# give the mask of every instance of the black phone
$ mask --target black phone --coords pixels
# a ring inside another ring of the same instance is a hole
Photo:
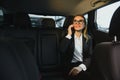
[[[73,26],[71,29],[74,34],[75,30]]]

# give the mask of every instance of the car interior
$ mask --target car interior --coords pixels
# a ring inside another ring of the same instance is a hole
[[[92,36],[93,42],[93,54],[90,68],[90,72],[92,79],[89,80],[120,80],[120,65],[119,61],[120,55],[120,31],[119,33],[120,27],[120,1],[118,0],[18,0],[0,0],[0,80],[65,80],[64,75],[63,62],[64,62],[62,58],[63,58],[60,51],[60,43],[65,34],[68,27],[72,22],[73,16],[81,14],[84,15],[87,21],[88,33]],[[106,16],[109,15],[109,11],[114,11],[111,9],[105,9],[108,13],[105,14],[103,10],[104,15],[99,17],[96,17],[100,15],[98,14],[97,14],[99,10],[110,5],[115,4],[113,3],[118,3],[118,5],[115,10],[111,16],[111,17],[108,28],[101,28],[102,26],[96,21],[99,20],[104,22],[109,20],[105,20]],[[102,16],[104,20],[100,20]]]

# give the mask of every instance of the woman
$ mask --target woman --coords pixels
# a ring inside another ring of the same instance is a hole
[[[73,24],[72,24],[68,27],[68,31],[67,34],[62,41],[61,44],[60,48],[62,53],[63,53],[64,57],[64,61],[65,69],[67,70],[66,72],[68,76],[69,80],[82,80],[80,79],[84,80],[82,79],[86,80],[87,76],[86,77],[88,66],[89,68],[91,58],[92,48],[92,41],[91,37],[87,34],[87,30],[86,23],[84,16],[80,15],[76,15],[78,16],[75,16],[73,20]]]

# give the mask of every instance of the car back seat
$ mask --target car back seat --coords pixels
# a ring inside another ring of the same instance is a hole
[[[60,40],[61,38],[61,34],[62,30],[60,29],[55,28],[55,21],[52,19],[51,19],[45,18],[47,19],[43,19],[41,28],[39,29],[38,44],[38,59],[41,75],[42,73],[42,80],[63,80],[62,72],[61,57],[59,49]]]
[[[20,40],[26,44],[34,56],[35,55],[37,54],[37,31],[35,30],[30,30],[20,29],[10,28],[8,29],[2,29],[3,34],[2,32],[0,35],[2,36],[12,38],[18,40]]]
[[[120,6],[115,12],[113,15],[110,26],[109,33],[111,37],[113,37],[114,40],[110,42],[102,42],[96,45],[94,50],[92,62],[93,69],[92,69],[93,71],[93,75],[94,73],[93,77],[96,78],[92,80],[120,80],[120,61],[119,63],[120,55],[120,31],[119,33],[120,27],[119,29],[120,25],[119,21],[120,17]]]
[[[26,45],[22,42],[18,40],[16,40],[9,38],[4,37],[0,37],[0,80],[40,80],[40,76],[37,64],[36,65],[36,61],[34,57],[31,53],[31,52]]]
[[[37,61],[38,67],[39,65],[39,70],[42,76],[42,80],[63,80],[62,67],[61,56],[59,50],[59,45],[61,37],[61,34],[62,30],[60,29],[55,28],[55,21],[52,19],[43,19],[42,22],[42,26],[40,28],[34,29],[30,28],[30,30],[28,27],[23,29],[23,26],[21,29],[21,26],[17,26],[17,28],[15,28],[16,26],[8,28],[2,29],[3,34],[2,32],[1,36],[6,37],[7,37],[11,38],[15,40],[19,40],[25,43],[31,52],[32,49],[34,56],[35,54],[35,57]]]
[[[111,21],[109,30],[109,34],[113,39],[115,35],[116,37],[117,35],[117,39],[120,40],[120,7],[118,7],[118,8],[113,15]]]
[[[36,60],[37,46],[37,30],[28,29],[31,27],[28,18],[23,18],[26,14],[25,15],[20,13],[18,15],[18,13],[14,15],[12,17],[14,16],[14,19],[16,16],[18,20],[14,21],[8,25],[6,20],[6,22],[4,26],[0,29],[1,31],[0,35],[1,43],[3,42],[4,43],[0,45],[1,47],[1,60],[0,64],[3,65],[1,68],[2,69],[0,74],[1,79],[0,80],[31,80],[38,80],[38,77],[40,77],[39,70]],[[22,18],[24,22],[25,20],[25,23],[21,24]],[[3,44],[3,49],[2,47]],[[4,78],[7,77],[9,78]],[[20,21],[20,25],[19,23]],[[15,73],[16,71],[16,75]],[[22,14],[22,17],[21,16]],[[11,26],[12,25],[14,26]],[[4,40],[6,41],[3,41]]]
[[[30,49],[35,56],[37,52],[37,30],[33,29],[30,28],[32,28],[30,19],[28,15],[29,14],[24,13],[20,12],[22,13],[17,13],[7,14],[3,17],[5,18],[4,20],[4,24],[2,28],[1,27],[2,34],[1,32],[0,36],[9,37],[11,38],[20,40],[24,42],[25,44],[26,42],[26,44]]]

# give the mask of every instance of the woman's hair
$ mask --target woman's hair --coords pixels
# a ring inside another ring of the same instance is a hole
[[[88,41],[89,37],[88,33],[87,32],[87,25],[85,17],[82,15],[76,15],[75,17],[74,15],[74,19],[76,16],[81,16],[84,20],[84,26],[85,26],[82,32],[83,32],[83,35],[86,40],[86,43]]]

